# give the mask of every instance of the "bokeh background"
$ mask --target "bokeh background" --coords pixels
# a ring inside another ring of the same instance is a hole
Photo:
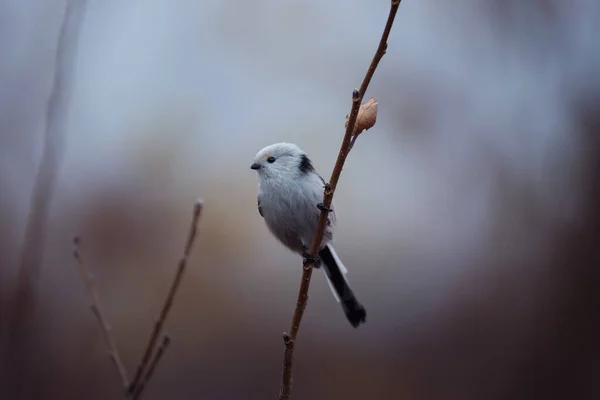
[[[195,198],[206,202],[198,239],[166,327],[173,340],[144,395],[149,399],[263,399],[278,396],[283,350],[281,333],[289,328],[301,274],[300,259],[279,245],[269,234],[256,209],[256,176],[248,167],[258,149],[278,141],[296,142],[310,155],[321,174],[329,177],[339,147],[353,87],[358,87],[376,48],[390,4],[383,0],[281,2],[270,0],[243,2],[177,0],[75,2],[81,18],[65,39],[68,50],[57,51],[67,2],[55,0],[3,0],[0,7],[0,397],[7,399],[121,398],[119,380],[109,360],[72,253],[72,236],[78,234],[126,366],[134,372],[181,255]],[[590,0],[462,0],[449,2],[403,0],[384,57],[367,94],[379,100],[378,125],[360,137],[347,162],[336,195],[339,224],[334,244],[350,271],[349,281],[368,312],[368,324],[351,329],[320,272],[315,273],[296,351],[294,399],[466,399],[599,398],[600,231],[600,3]],[[57,87],[56,65],[64,71]]]

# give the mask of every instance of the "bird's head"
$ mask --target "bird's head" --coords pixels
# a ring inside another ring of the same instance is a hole
[[[310,160],[304,152],[295,144],[282,142],[270,145],[260,150],[256,155],[253,163],[250,168],[257,171],[260,178],[272,178],[289,176],[293,177],[302,174],[307,174],[315,171]]]

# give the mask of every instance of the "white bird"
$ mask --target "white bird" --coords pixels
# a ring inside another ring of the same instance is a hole
[[[277,143],[266,147],[258,152],[251,167],[258,174],[258,210],[273,235],[289,249],[307,258],[322,206],[323,190],[325,182],[315,170],[309,158],[297,145],[290,143]],[[336,218],[333,203],[328,216],[326,228],[316,262],[317,269],[321,263],[336,301],[340,302],[349,321],[355,328],[366,321],[366,310],[357,300],[346,279],[347,270],[337,255],[331,244]]]

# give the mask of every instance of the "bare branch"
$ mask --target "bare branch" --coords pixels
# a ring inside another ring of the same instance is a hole
[[[86,0],[66,2],[55,53],[53,77],[44,115],[44,133],[42,154],[37,170],[28,214],[23,243],[19,255],[18,272],[8,331],[9,332],[7,349],[6,366],[10,374],[9,397],[20,398],[32,396],[30,388],[38,385],[39,376],[33,376],[25,361],[32,358],[30,342],[32,329],[31,323],[37,303],[37,287],[42,264],[49,214],[64,151],[65,133],[65,125],[71,93],[73,71],[77,56],[77,50],[79,43],[79,34],[86,10]]]
[[[135,387],[135,391],[132,398],[136,400],[140,398],[143,391],[147,384],[150,380],[158,363],[159,362],[170,343],[170,337],[166,333],[163,337],[163,341],[155,354],[147,370],[139,384]]]
[[[74,256],[79,266],[84,280],[86,284],[91,302],[91,308],[99,324],[109,350],[109,354],[116,367],[122,382],[124,389],[127,390],[129,383],[126,369],[123,364],[120,357],[113,337],[111,333],[111,328],[104,315],[101,306],[98,294],[94,284],[93,277],[80,254],[79,250],[80,240],[78,237],[74,237],[74,243],[76,247],[74,252]]]
[[[193,216],[183,255],[178,264],[178,269],[162,308],[159,318],[156,322],[146,349],[137,371],[134,381],[130,384],[127,376],[127,372],[121,360],[114,340],[111,334],[111,329],[102,311],[98,294],[93,282],[93,277],[80,255],[79,248],[80,240],[76,237],[74,241],[76,248],[74,252],[74,256],[80,268],[90,296],[92,311],[96,317],[109,348],[109,353],[118,371],[126,394],[136,399],[140,397],[145,387],[152,376],[157,365],[170,343],[170,338],[164,334],[163,341],[151,360],[152,354],[156,346],[156,342],[161,331],[174,300],[175,295],[180,284],[185,270],[187,261],[194,243],[203,205],[202,201],[197,200],[194,206]]]
[[[137,369],[135,377],[128,389],[128,393],[133,396],[137,393],[136,389],[150,361],[151,356],[156,346],[157,341],[172,305],[184,273],[186,266],[187,260],[196,237],[197,229],[203,207],[202,200],[197,200],[194,207],[193,216],[183,256],[179,261],[177,271],[164,303],[158,319],[156,321],[149,341],[141,361]]]
[[[360,105],[375,71],[387,48],[387,41],[401,0],[392,0],[388,18],[376,52],[367,71],[359,90],[354,90],[352,97],[352,103],[345,134],[330,180],[325,186],[323,204],[310,251],[310,257],[304,265],[302,277],[296,308],[294,313],[289,336],[284,334],[285,349],[282,381],[279,396],[280,400],[289,399],[291,392],[291,385],[294,347],[298,331],[307,302],[315,255],[318,253],[325,231],[328,214],[337,185],[346,159],[353,144],[352,138]]]

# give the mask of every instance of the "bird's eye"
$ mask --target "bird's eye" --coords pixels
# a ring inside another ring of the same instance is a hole
[[[276,159],[274,159],[276,158],[272,156],[268,158],[267,161],[267,162],[271,163],[275,162]]]

